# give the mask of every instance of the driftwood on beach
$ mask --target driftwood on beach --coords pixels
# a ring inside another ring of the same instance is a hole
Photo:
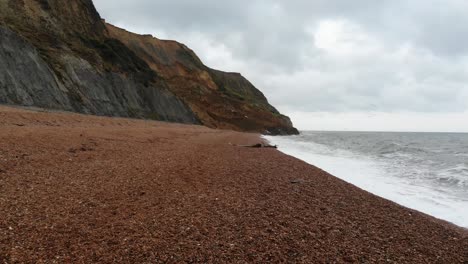
[[[260,143],[251,145],[234,145],[230,143],[230,145],[237,146],[237,147],[254,148],[272,148],[277,149],[278,147],[277,145],[273,145],[265,144]]]

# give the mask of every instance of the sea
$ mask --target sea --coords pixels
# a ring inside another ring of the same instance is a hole
[[[337,177],[374,194],[402,205],[450,222],[462,227],[468,228],[468,134],[458,133],[414,133],[380,132],[327,132],[305,131],[297,136],[275,137],[264,137],[272,144],[278,145],[280,151],[318,167]]]

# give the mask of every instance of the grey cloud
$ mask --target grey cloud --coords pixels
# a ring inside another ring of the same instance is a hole
[[[102,16],[110,22],[146,33],[163,32],[169,37],[182,41],[192,48],[211,66],[241,72],[250,79],[269,97],[273,104],[300,111],[401,111],[434,112],[464,111],[468,109],[468,46],[465,42],[468,35],[468,3],[462,0],[355,0],[278,0],[274,1],[260,0],[221,1],[217,0],[194,1],[190,0],[136,0],[132,1],[94,0]],[[316,42],[317,28],[325,21],[338,21],[335,34],[324,40],[329,47],[320,47]]]

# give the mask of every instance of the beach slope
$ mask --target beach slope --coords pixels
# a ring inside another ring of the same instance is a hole
[[[301,161],[273,149],[235,146],[261,142],[259,135],[209,129],[204,127],[138,120],[98,117],[67,113],[55,113],[0,107],[0,263],[32,262],[61,263],[148,263],[217,262],[241,263],[250,262],[345,263],[468,263],[468,242],[466,231],[432,217],[410,210],[361,190]]]

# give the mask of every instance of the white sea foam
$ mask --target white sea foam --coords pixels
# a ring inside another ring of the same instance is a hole
[[[452,190],[448,187],[432,185],[423,177],[428,177],[423,165],[431,162],[422,163],[420,171],[415,169],[404,161],[391,158],[395,156],[408,156],[404,153],[385,153],[387,157],[380,159],[369,155],[365,155],[348,150],[345,144],[340,148],[323,144],[319,144],[292,136],[294,137],[265,137],[268,141],[279,146],[279,150],[289,155],[293,156],[318,167],[352,184],[372,193],[407,207],[420,211],[463,227],[468,227],[468,197],[466,193],[462,193],[464,189]],[[464,184],[467,178],[459,176],[453,177],[458,171],[466,169],[463,164],[453,169],[438,173],[438,177],[446,177],[450,179],[460,178],[460,184]]]

